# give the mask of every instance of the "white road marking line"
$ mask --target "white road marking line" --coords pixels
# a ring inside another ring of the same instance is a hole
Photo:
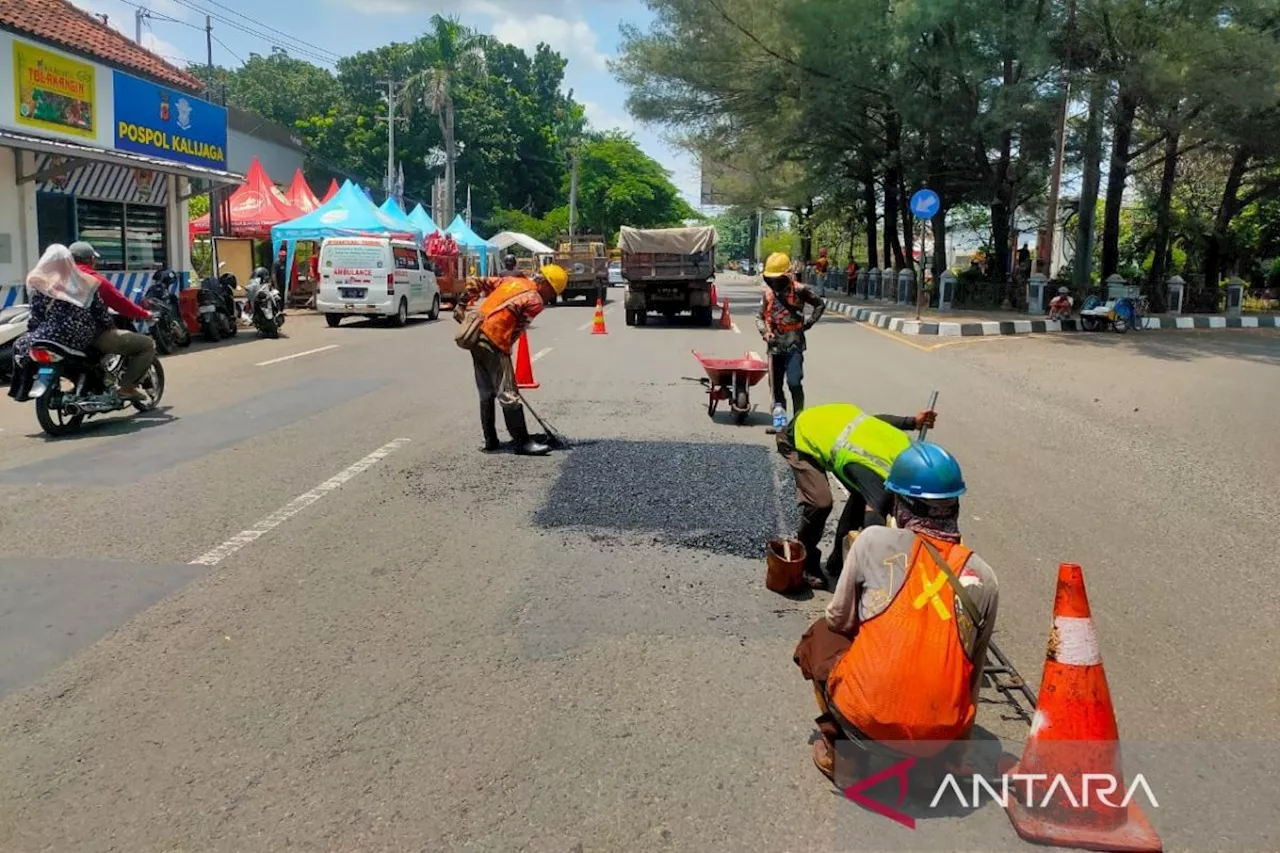
[[[258,363],[254,366],[266,366],[304,356],[334,349],[341,345],[334,344],[273,359]]]
[[[215,566],[223,560],[282,524],[306,508],[342,486],[412,440],[407,438],[399,438],[376,450],[315,488],[297,497],[281,508],[257,522],[254,526],[240,532],[220,545],[191,561],[193,565]]]
[[[577,328],[577,331],[584,331],[591,328],[594,324],[594,312],[593,310],[592,320],[588,321]],[[612,305],[605,307],[603,314],[605,317],[609,316],[613,309]]]
[[[543,356],[552,351],[553,347],[548,347],[538,351],[538,352],[532,355],[531,361],[537,361]]]
[[[732,322],[731,325],[732,330],[737,334],[741,334],[741,331],[736,322]]]

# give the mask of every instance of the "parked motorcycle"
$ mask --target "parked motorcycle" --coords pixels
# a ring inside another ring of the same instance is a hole
[[[216,277],[211,276],[204,279],[198,295],[198,308],[203,335],[207,341],[217,342],[223,339],[235,336],[238,330],[238,313],[234,298],[234,291],[237,286],[237,280],[234,274],[227,272]],[[221,269],[226,264],[219,264]]]
[[[191,344],[190,332],[181,316],[178,296],[173,290],[178,280],[177,276],[172,270],[162,269],[156,272],[144,295],[144,305],[157,316],[151,333],[156,342],[158,352],[166,355],[174,352],[176,348],[185,348]]]
[[[277,338],[285,320],[281,296],[272,281],[269,271],[264,268],[258,267],[246,286],[247,304],[254,325],[262,336],[269,338]]]
[[[163,395],[165,382],[163,367],[157,357],[139,385],[149,398],[145,401],[122,400],[115,392],[124,361],[123,356],[105,355],[95,350],[82,354],[51,341],[33,341],[30,351],[29,375],[16,397],[19,403],[34,399],[37,419],[43,431],[53,437],[62,437],[76,432],[87,418],[132,407],[141,412],[151,411],[158,406]],[[150,335],[152,323],[140,322],[134,325],[138,332]],[[129,320],[116,316],[117,325],[128,329]]]
[[[27,324],[29,316],[29,310],[27,305],[20,305],[0,310],[0,383],[7,383],[12,379],[13,371],[13,344],[15,340],[27,331]]]

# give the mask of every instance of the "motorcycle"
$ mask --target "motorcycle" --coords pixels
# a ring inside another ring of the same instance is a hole
[[[175,349],[188,347],[191,343],[191,335],[181,315],[178,296],[173,290],[178,278],[171,270],[163,269],[156,272],[144,295],[144,305],[157,316],[151,333],[156,342],[158,353],[166,355],[172,353]]]
[[[281,296],[268,275],[264,278],[256,277],[250,279],[246,287],[248,309],[251,313],[252,321],[261,336],[269,338],[278,338],[285,319]]]
[[[15,397],[18,402],[35,401],[37,419],[43,431],[54,438],[70,435],[79,429],[85,420],[94,416],[123,410],[131,406],[140,413],[157,409],[163,395],[165,383],[164,370],[157,357],[138,386],[147,394],[147,401],[123,400],[115,393],[124,361],[120,355],[105,355],[95,350],[81,353],[50,341],[33,341],[29,352],[30,362],[27,368],[31,374]],[[138,332],[150,335],[152,322],[139,322],[133,325]],[[115,322],[120,328],[129,328],[129,321],[116,315]]]
[[[209,342],[217,342],[223,339],[235,336],[238,330],[238,311],[234,298],[234,291],[237,286],[237,280],[234,274],[228,272],[204,278],[198,296],[198,309],[203,336]],[[225,267],[225,263],[221,263],[219,269]]]
[[[27,331],[27,324],[29,316],[29,308],[25,305],[18,305],[0,310],[0,382],[7,384],[12,378],[13,372],[13,344],[15,340]]]

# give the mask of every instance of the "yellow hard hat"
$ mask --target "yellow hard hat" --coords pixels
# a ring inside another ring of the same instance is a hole
[[[548,264],[541,267],[540,271],[541,275],[545,278],[557,295],[561,295],[568,283],[568,277],[566,271],[560,266],[556,264]]]
[[[767,258],[763,274],[766,277],[781,276],[788,274],[790,267],[790,258],[784,253],[778,252],[774,252]]]

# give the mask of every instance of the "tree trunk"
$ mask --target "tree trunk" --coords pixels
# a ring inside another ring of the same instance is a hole
[[[1076,249],[1074,257],[1073,283],[1078,291],[1085,291],[1092,283],[1092,261],[1095,233],[1096,206],[1099,187],[1102,152],[1102,124],[1106,93],[1106,81],[1098,79],[1092,83],[1089,94],[1088,115],[1083,153],[1083,165],[1077,233]]]
[[[1222,200],[1215,219],[1213,231],[1207,238],[1204,256],[1204,285],[1209,288],[1217,288],[1224,271],[1223,267],[1228,245],[1228,229],[1232,220],[1238,212],[1238,193],[1252,153],[1248,146],[1241,146],[1235,153],[1224,187]]]
[[[812,260],[812,245],[813,241],[812,224],[812,202],[810,201],[800,207],[798,214],[800,241],[800,258],[806,263]]]
[[[1127,179],[1132,134],[1137,107],[1137,101],[1128,85],[1122,84],[1118,97],[1113,125],[1112,143],[1107,181],[1103,229],[1101,261],[1101,277],[1105,279],[1119,270],[1119,246],[1123,195]]]
[[[884,180],[884,205],[885,261],[887,265],[891,254],[896,268],[901,269],[904,265],[902,246],[900,239],[898,219],[900,212],[899,186],[901,182],[900,118],[895,110],[888,109],[885,116],[886,136],[886,168]]]
[[[443,202],[444,214],[439,224],[443,228],[448,228],[454,217],[454,210],[456,194],[455,189],[455,175],[456,145],[454,133],[454,114],[452,98],[448,98],[445,103],[441,116],[441,126],[446,152],[444,197]]]
[[[1163,167],[1160,187],[1156,205],[1156,226],[1153,241],[1153,257],[1149,285],[1155,293],[1163,293],[1163,286],[1167,271],[1167,262],[1170,252],[1172,217],[1172,197],[1176,181],[1180,132],[1175,126],[1169,129],[1165,144]]]
[[[900,213],[902,221],[902,234],[905,240],[903,254],[906,267],[914,271],[916,267],[914,258],[915,234],[915,220],[909,204],[910,195],[907,191],[903,177],[900,171],[899,178],[899,185]]]
[[[948,266],[946,262],[947,256],[946,248],[947,238],[946,211],[944,206],[940,205],[938,212],[932,219],[931,226],[933,240],[931,268],[935,287],[937,287],[943,272],[947,270]]]
[[[869,269],[878,267],[878,238],[875,181],[869,164],[861,176],[863,187],[863,201],[866,230],[867,265]]]

